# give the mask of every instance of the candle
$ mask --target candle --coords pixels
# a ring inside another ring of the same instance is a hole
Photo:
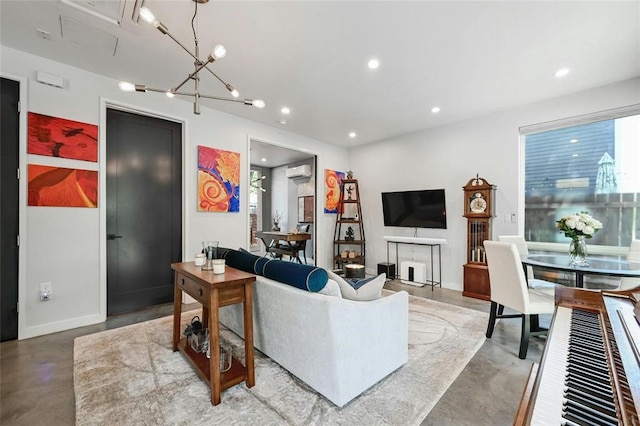
[[[225,272],[225,259],[213,259],[213,270],[214,274],[224,274]]]

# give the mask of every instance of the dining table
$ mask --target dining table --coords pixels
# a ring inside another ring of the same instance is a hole
[[[257,231],[256,236],[261,239],[265,246],[266,255],[270,253],[277,256],[287,255],[301,263],[298,252],[299,250],[292,242],[302,241],[311,239],[311,234],[303,232],[296,233],[276,231]]]
[[[598,257],[588,258],[588,265],[580,266],[571,264],[571,260],[569,255],[552,254],[530,254],[520,256],[523,266],[531,266],[551,270],[573,273],[575,276],[576,287],[584,288],[584,275],[598,275],[616,277],[637,277],[640,283],[640,262],[631,262],[612,257]]]

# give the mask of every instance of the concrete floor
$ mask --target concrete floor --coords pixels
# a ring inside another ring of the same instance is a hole
[[[104,323],[19,341],[8,341],[0,344],[0,425],[71,425],[75,424],[75,404],[73,384],[73,342],[76,337],[172,314],[172,303],[138,312],[111,317]],[[520,320],[501,320],[496,326],[492,339],[488,339],[423,422],[422,425],[508,425],[512,424],[532,362],[539,362],[545,340],[539,338],[532,338],[526,360],[520,360],[518,356]],[[405,290],[413,295],[482,311],[489,312],[489,302],[463,297],[460,292],[446,289],[419,288],[391,281],[384,287],[393,290]],[[548,324],[548,318],[540,321]]]

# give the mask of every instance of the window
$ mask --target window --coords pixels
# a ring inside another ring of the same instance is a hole
[[[586,211],[603,223],[604,227],[589,240],[589,245],[627,248],[632,239],[640,238],[640,117],[637,106],[632,113],[621,113],[617,116],[600,119],[593,117],[591,121],[569,126],[553,128],[545,131],[522,130],[524,147],[524,182],[525,222],[524,227],[525,237],[529,242],[562,243],[564,249],[569,240],[557,230],[555,222],[562,216],[582,211]]]

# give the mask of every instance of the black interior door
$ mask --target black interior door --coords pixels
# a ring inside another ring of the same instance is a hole
[[[0,101],[1,105],[0,118],[0,165],[0,219],[1,223],[0,238],[0,341],[16,339],[18,335],[18,249],[19,221],[19,189],[17,173],[19,166],[18,146],[19,142],[19,82],[2,78],[0,86]]]
[[[180,123],[109,109],[107,113],[106,169],[107,227],[107,315],[130,311],[173,301],[173,275],[169,263],[182,261],[182,128]]]

